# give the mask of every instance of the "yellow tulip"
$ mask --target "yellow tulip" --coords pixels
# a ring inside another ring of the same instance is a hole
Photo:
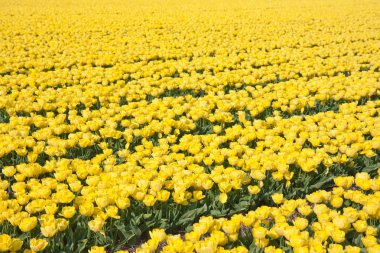
[[[106,251],[104,247],[94,246],[92,246],[90,250],[87,252],[92,253],[106,253]]]
[[[28,232],[32,230],[32,229],[36,227],[37,223],[37,217],[30,217],[22,219],[19,225],[20,230],[24,232]]]
[[[281,204],[284,200],[283,194],[280,193],[276,193],[271,196],[271,197],[275,204]]]
[[[227,202],[228,197],[226,193],[221,193],[219,197],[219,201],[223,204]]]
[[[48,243],[45,239],[40,239],[32,238],[30,241],[30,246],[31,250],[35,251],[36,252],[42,251],[43,250],[47,247]]]
[[[6,234],[1,234],[0,237],[0,251],[9,251],[11,249],[12,245],[12,240],[11,236],[10,236]]]

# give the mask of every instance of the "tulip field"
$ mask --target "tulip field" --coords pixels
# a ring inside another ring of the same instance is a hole
[[[380,253],[380,0],[58,0],[0,0],[0,252],[131,253],[214,253],[279,253],[284,252],[309,253]]]

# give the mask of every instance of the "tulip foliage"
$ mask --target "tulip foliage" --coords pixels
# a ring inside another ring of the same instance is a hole
[[[242,252],[379,252],[380,204],[378,169],[380,165],[380,2],[371,0],[278,0],[274,1],[256,0],[159,1],[155,0],[86,0],[80,1],[25,0],[3,2],[0,8],[0,252],[8,252]]]
[[[364,249],[368,252],[378,252],[380,248],[378,230],[380,226],[380,175],[372,178],[365,171],[352,176],[334,178],[335,185],[330,191],[320,190],[308,194],[306,198],[285,200],[280,193],[272,194],[272,201],[278,205],[272,207],[264,205],[252,210],[245,214],[235,214],[230,219],[222,218],[216,219],[211,216],[201,217],[191,230],[183,235],[167,235],[164,230],[155,229],[150,232],[150,239],[139,247],[135,252],[153,252],[159,247],[165,252],[216,252],[249,252],[258,247],[265,253],[273,253],[290,251],[295,252],[359,252]],[[91,251],[96,251],[93,247]]]

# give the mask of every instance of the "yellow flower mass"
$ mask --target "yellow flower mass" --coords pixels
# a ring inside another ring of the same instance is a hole
[[[274,1],[254,0],[164,0],[86,0],[80,1],[25,0],[0,2],[0,252],[188,252],[262,252],[269,253],[292,252],[380,252],[380,2],[375,0],[278,0]]]

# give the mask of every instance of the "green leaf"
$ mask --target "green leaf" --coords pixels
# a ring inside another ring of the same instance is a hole
[[[247,209],[250,205],[251,204],[247,201],[242,201],[238,203],[233,205],[234,212],[235,210],[238,211],[243,211]]]
[[[248,252],[255,252],[253,251],[257,248],[255,244],[254,243],[253,241],[250,245],[248,250],[250,251]]]
[[[143,214],[136,216],[131,219],[131,224],[133,224],[134,226],[138,226],[141,222],[142,217],[143,219]]]
[[[175,224],[177,225],[181,225],[186,224],[191,222],[196,219],[195,218],[204,213],[207,211],[207,206],[205,203],[202,207],[192,210],[186,212],[179,218],[177,223]]]
[[[363,172],[367,172],[369,173],[375,171],[380,168],[380,163],[375,164],[370,166],[367,166],[363,169],[362,170]]]
[[[310,186],[310,190],[315,190],[323,188],[329,184],[333,182],[332,181],[335,176],[333,175],[328,177],[323,178],[316,183]]]
[[[143,214],[143,219],[146,220],[152,217],[153,214],[151,213],[147,214]]]
[[[217,217],[222,215],[221,211],[219,210],[211,210],[210,214],[213,216],[217,216]]]
[[[138,227],[132,227],[132,232],[133,230],[134,235],[139,236],[143,233],[142,232],[140,228]]]
[[[128,241],[134,237],[134,233],[131,232],[133,231],[126,231],[126,227],[120,224],[115,224],[115,225],[120,232],[121,232],[125,239],[126,240]]]
[[[82,251],[86,248],[88,240],[86,239],[82,240],[81,239],[78,243],[79,247],[78,245],[77,252],[84,252]]]

